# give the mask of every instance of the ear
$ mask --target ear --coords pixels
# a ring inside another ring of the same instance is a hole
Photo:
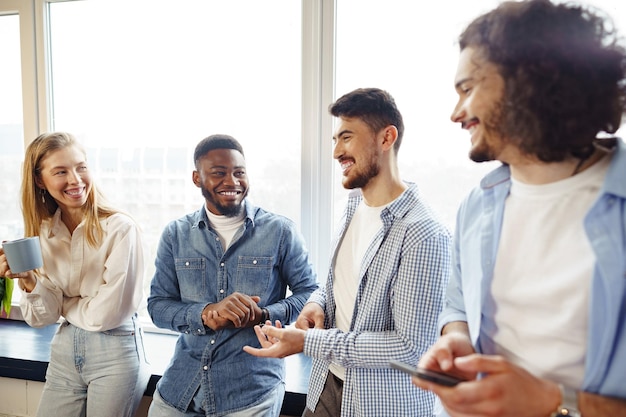
[[[383,151],[387,151],[392,149],[398,137],[398,131],[395,125],[389,125],[383,129],[383,139],[382,143]]]
[[[46,189],[44,184],[40,176],[35,174],[34,179],[36,186],[43,190],[45,190]]]
[[[192,180],[196,187],[201,188],[200,173],[196,170],[194,170],[192,174]]]

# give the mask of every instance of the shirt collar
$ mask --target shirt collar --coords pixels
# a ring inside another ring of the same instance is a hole
[[[206,210],[204,202],[202,206],[198,211],[196,216],[196,220],[193,225],[193,228],[207,228],[210,224]],[[243,203],[246,216],[244,222],[247,224],[251,224],[252,228],[255,225],[254,218],[255,213],[257,209],[253,204],[249,203],[246,198]]]

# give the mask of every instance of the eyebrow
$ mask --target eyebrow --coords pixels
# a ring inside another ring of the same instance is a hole
[[[229,167],[224,165],[214,165],[216,166],[211,166],[210,169],[229,169]],[[243,169],[247,168],[243,165],[241,166],[234,166],[233,169]]]
[[[354,132],[348,129],[344,129],[337,134],[333,136],[333,139],[335,139],[344,135],[345,134],[349,133],[353,133]]]
[[[473,79],[472,77],[467,77],[460,80],[455,83],[455,89],[457,89],[464,83]]]
[[[54,166],[49,168],[50,171],[60,169],[67,169],[73,167],[81,166],[86,164],[86,161],[82,161],[73,165],[62,165]]]

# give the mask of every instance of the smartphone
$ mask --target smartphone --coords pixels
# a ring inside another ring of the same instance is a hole
[[[422,379],[442,385],[451,387],[466,380],[459,377],[444,373],[430,370],[423,368],[417,368],[414,366],[395,360],[390,360],[390,366],[395,369],[399,370]]]

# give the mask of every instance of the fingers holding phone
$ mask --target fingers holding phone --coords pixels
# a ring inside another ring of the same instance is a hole
[[[447,373],[435,371],[428,369],[414,366],[395,360],[391,360],[389,365],[393,368],[399,370],[419,379],[448,387],[452,387],[467,380],[458,376]]]

